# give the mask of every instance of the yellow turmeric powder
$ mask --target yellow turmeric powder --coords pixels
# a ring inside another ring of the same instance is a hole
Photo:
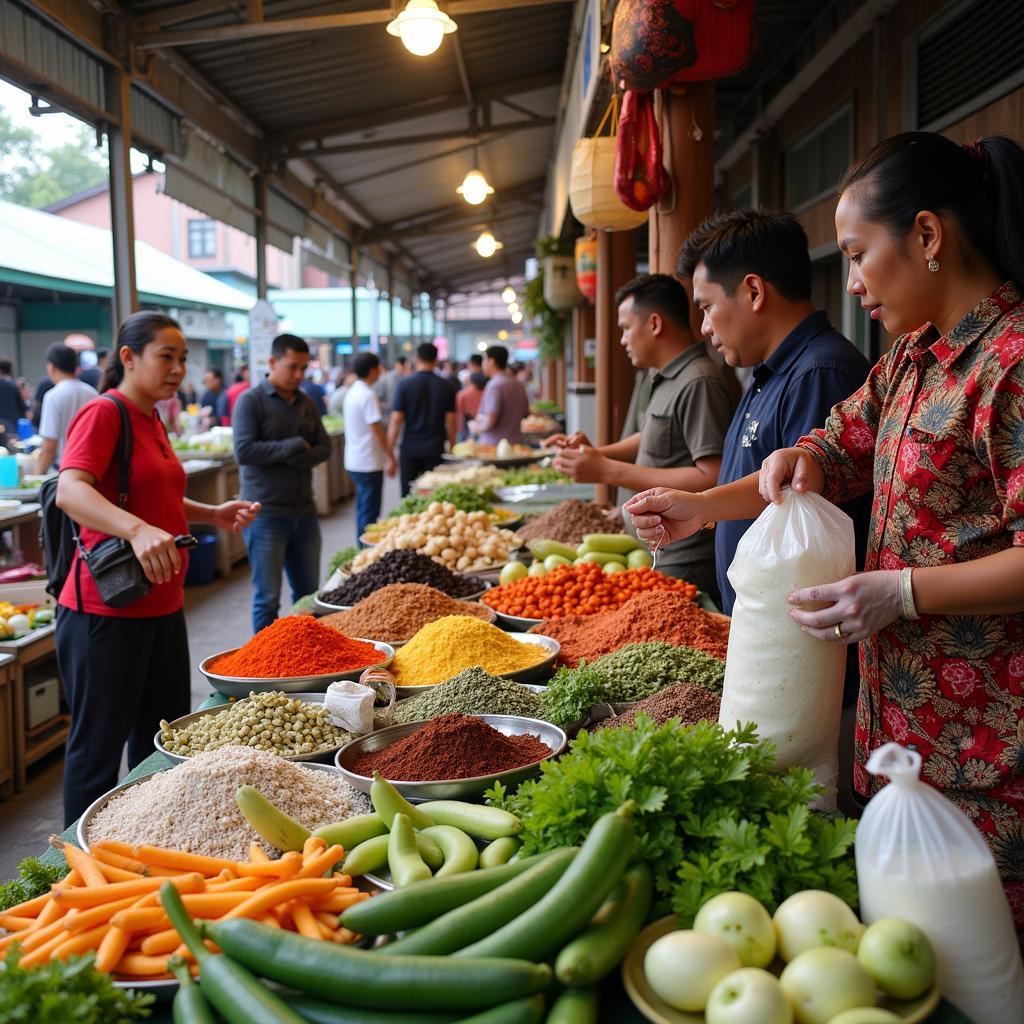
[[[431,685],[443,682],[469,667],[479,666],[489,673],[499,675],[527,668],[545,659],[549,653],[538,645],[519,642],[492,624],[474,617],[450,614],[422,627],[405,646],[398,650],[390,668],[398,685]]]

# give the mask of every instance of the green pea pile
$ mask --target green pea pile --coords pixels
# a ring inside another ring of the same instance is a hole
[[[281,691],[260,692],[250,692],[249,697],[238,701],[220,713],[202,716],[187,726],[175,729],[164,719],[160,724],[161,742],[170,753],[185,757],[231,745],[242,745],[284,756],[307,755],[341,746],[351,739],[351,735],[333,725],[323,704],[306,703]]]

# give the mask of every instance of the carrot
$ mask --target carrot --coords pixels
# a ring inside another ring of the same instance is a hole
[[[104,884],[116,882],[121,882],[130,881],[147,876],[142,873],[135,872],[102,862],[97,862],[98,869],[102,874],[104,878]]]
[[[331,941],[341,944],[351,944],[357,937],[356,933],[345,927],[341,927],[336,930],[332,936]]]
[[[1,927],[11,932],[15,932],[32,928],[35,923],[34,919],[4,913],[0,915],[0,927]]]
[[[64,941],[53,950],[50,959],[57,959],[66,960],[69,956],[84,953],[97,948],[111,928],[110,923],[100,925],[93,929],[66,937]]]
[[[339,886],[352,886],[352,879],[351,875],[343,874],[341,872],[335,871],[332,876],[337,882]]]
[[[68,931],[76,932],[90,929],[108,921],[119,912],[133,906],[136,901],[134,897],[129,896],[122,899],[99,905],[86,910],[73,909],[66,916],[64,920],[64,928]]]
[[[165,974],[167,973],[167,963],[169,956],[149,956],[142,954],[130,953],[123,956],[116,964],[113,970],[113,974],[142,977]]]
[[[35,918],[51,899],[51,892],[46,893],[24,902],[11,907],[6,910],[5,914],[11,916]]]
[[[252,875],[285,878],[297,875],[303,865],[302,855],[296,850],[283,855],[279,860],[262,863],[253,863],[239,862],[236,867],[241,876],[247,876]]]
[[[254,841],[250,843],[249,854],[249,860],[253,863],[265,863],[270,859],[265,852],[262,847],[258,842]]]
[[[147,866],[135,858],[122,855],[109,848],[106,842],[91,845],[90,851],[95,860],[113,867],[143,875],[147,873]]]
[[[142,941],[140,947],[143,954],[150,956],[164,955],[173,953],[181,944],[181,938],[173,927],[146,936]]]
[[[302,854],[304,862],[308,862],[309,859],[315,857],[326,848],[326,841],[321,837],[311,835],[306,840],[303,846]]]
[[[320,923],[326,925],[331,932],[335,931],[339,926],[339,915],[320,912],[315,912],[314,916]]]
[[[144,845],[137,848],[136,857],[145,864],[176,869],[181,872],[198,872],[204,875],[214,875],[225,868],[234,869],[235,863],[225,858],[211,857],[158,847]]]
[[[63,930],[58,928],[54,934],[42,942],[28,950],[28,939],[22,947],[23,954],[19,962],[20,967],[29,967],[44,963],[51,959],[52,955],[57,948],[67,940],[67,935]]]
[[[130,844],[123,842],[112,840],[102,840],[95,844],[91,844],[91,848],[100,847],[105,850],[128,858],[135,858],[135,848]]]
[[[214,893],[252,891],[266,884],[268,880],[257,876],[247,876],[241,878],[237,878],[222,882],[212,882],[207,884],[207,892]]]
[[[271,912],[262,916],[259,920],[264,924],[272,928],[281,929],[282,925],[280,921]]]
[[[159,878],[141,878],[136,880],[109,884],[101,888],[76,887],[72,888],[57,888],[54,892],[54,901],[65,907],[90,907],[129,896],[140,896],[158,890],[164,879]],[[205,881],[199,873],[180,875],[170,880],[182,892],[198,892],[204,889]]]
[[[248,893],[202,893],[183,896],[183,902],[190,915],[195,918],[218,918],[243,902],[248,898]],[[124,909],[114,914],[110,921],[113,925],[131,932],[147,931],[157,929],[166,929],[170,924],[162,906],[148,907]]]
[[[311,908],[316,911],[321,911],[331,913],[339,913],[351,906],[370,898],[370,894],[356,890],[344,890],[340,892],[316,899],[310,901]]]
[[[14,933],[10,938],[17,940],[24,954],[31,952],[44,945],[55,937],[59,937],[60,941],[64,940],[67,936],[60,919],[42,928],[26,933]],[[59,941],[53,946],[59,945]]]
[[[103,937],[99,945],[94,965],[96,970],[109,973],[126,953],[132,937],[129,932],[115,926],[114,925]]]
[[[55,898],[51,898],[50,902],[45,906],[37,917],[36,922],[36,928],[43,928],[49,925],[63,916],[66,909],[61,907],[56,901]],[[52,890],[50,896],[54,897]]]
[[[256,918],[277,905],[288,900],[311,895],[321,895],[332,891],[336,886],[333,879],[310,879],[285,880],[267,886],[257,891],[244,902],[234,908],[224,915],[225,920],[237,917]]]
[[[308,905],[298,900],[294,900],[288,905],[298,933],[314,940],[324,938],[321,926],[314,917]]]
[[[151,907],[139,908],[133,907],[116,912],[111,919],[111,924],[115,927],[129,933],[134,933],[154,930],[168,927],[169,921],[162,907]]]
[[[302,878],[322,877],[337,863],[344,857],[344,848],[340,845],[336,844],[315,855],[311,855],[305,862],[297,877]]]
[[[87,853],[71,843],[63,843],[61,847],[69,867],[78,871],[87,887],[100,887],[105,886],[107,882],[94,858]]]

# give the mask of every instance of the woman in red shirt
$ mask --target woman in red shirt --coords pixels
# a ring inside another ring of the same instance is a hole
[[[1024,289],[1024,149],[1007,138],[987,138],[965,148],[938,134],[917,132],[885,139],[847,173],[836,213],[838,244],[850,262],[848,290],[897,340],[859,391],[833,408],[826,426],[769,456],[758,475],[696,495],[660,490],[640,494],[627,506],[645,539],[655,539],[660,524],[672,540],[711,520],[749,517],[780,498],[783,486],[818,492],[837,504],[875,490],[865,573],[790,594],[790,603],[827,602],[819,612],[793,608],[790,614],[807,633],[829,643],[861,643],[861,683],[856,736],[855,786],[866,797],[881,784],[863,769],[868,754],[890,740],[916,748],[923,760],[923,776],[962,808],[986,836],[997,861],[1020,934],[1024,935]]]
[[[127,507],[118,505],[120,410],[107,398],[94,399],[79,410],[69,427],[57,490],[57,503],[78,526],[81,544],[88,550],[109,536],[127,538],[153,587],[145,596],[123,608],[104,605],[89,571],[76,552],[58,602],[56,641],[59,668],[72,719],[65,760],[64,805],[66,825],[74,821],[92,801],[115,785],[124,743],[128,743],[128,765],[132,769],[152,751],[152,738],[162,718],[171,719],[189,713],[191,672],[183,607],[187,555],[175,548],[174,535],[188,533],[188,523],[205,523],[237,531],[251,523],[260,506],[239,500],[211,507],[184,498],[186,476],[154,408],[158,402],[174,396],[186,372],[186,341],[176,320],[154,312],[137,312],[123,321],[100,388],[121,401],[127,411],[133,435]]]

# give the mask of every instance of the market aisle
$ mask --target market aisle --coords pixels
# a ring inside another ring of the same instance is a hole
[[[186,612],[192,665],[192,707],[210,695],[209,685],[196,666],[206,655],[241,644],[251,636],[250,615],[252,594],[248,563],[237,565],[230,576],[203,587],[186,588]],[[29,781],[25,790],[8,801],[0,801],[0,879],[12,877],[21,858],[40,852],[45,847],[49,835],[62,831],[62,807],[63,751],[58,751],[29,770]],[[350,499],[337,507],[330,517],[320,520],[323,539],[323,570],[334,551],[354,542],[355,502]],[[397,479],[385,481],[383,508],[385,512],[397,504],[400,497]]]

